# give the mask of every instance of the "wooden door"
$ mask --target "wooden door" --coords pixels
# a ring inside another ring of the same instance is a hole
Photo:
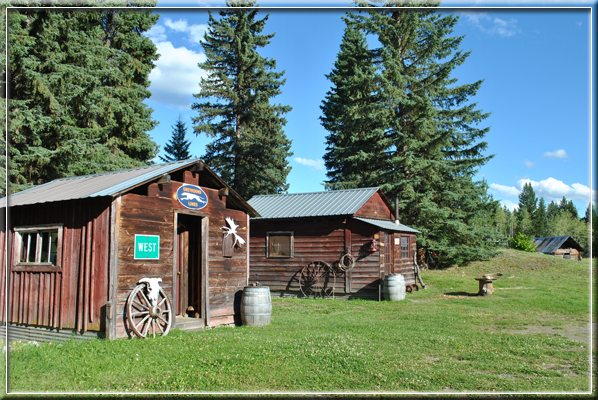
[[[177,278],[176,287],[176,315],[187,316],[197,318],[202,318],[202,312],[203,306],[202,302],[201,267],[201,255],[202,251],[201,230],[201,217],[190,215],[179,214],[177,228],[177,258],[176,262],[177,270],[176,274]]]

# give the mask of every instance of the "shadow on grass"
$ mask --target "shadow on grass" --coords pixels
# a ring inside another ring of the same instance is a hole
[[[451,296],[461,296],[474,297],[478,297],[478,293],[459,292],[450,292],[448,293],[444,293],[444,295]]]

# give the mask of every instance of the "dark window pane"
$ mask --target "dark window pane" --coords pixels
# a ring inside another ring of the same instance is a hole
[[[52,231],[50,237],[51,240],[50,245],[50,257],[49,262],[50,262],[56,266],[57,248],[58,231]]]
[[[48,256],[49,244],[50,232],[46,231],[47,232],[41,232],[40,237],[41,235],[41,253],[40,262],[48,262]]]
[[[21,235],[21,250],[19,260],[21,262],[27,262],[27,252],[30,234],[26,233]]]
[[[35,255],[36,257],[37,233],[32,233],[28,236],[30,236],[28,253],[27,262],[36,262]]]

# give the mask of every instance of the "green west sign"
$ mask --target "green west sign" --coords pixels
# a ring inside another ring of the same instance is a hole
[[[160,237],[156,235],[135,235],[135,248],[134,259],[151,259],[155,260],[159,259],[159,245]]]

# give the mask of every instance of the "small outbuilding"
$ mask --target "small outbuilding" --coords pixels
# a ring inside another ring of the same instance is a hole
[[[554,237],[535,237],[532,241],[537,247],[536,252],[541,253],[548,254],[566,259],[571,259],[581,261],[582,259],[581,254],[583,251],[582,247],[572,238],[569,236],[558,236]]]
[[[249,217],[259,215],[198,158],[128,170],[56,180],[12,195],[0,200],[0,212],[4,213],[8,202],[8,224],[0,233],[0,254],[6,255],[0,285],[1,322],[7,324],[10,338],[53,340],[75,336],[83,338],[102,337],[112,339],[132,336],[131,320],[146,334],[156,329],[160,335],[159,318],[172,318],[170,326],[174,327],[191,318],[197,327],[234,323],[238,318],[238,302],[243,289],[248,283],[249,256],[245,242],[249,242]],[[152,304],[154,283],[148,284],[149,294],[140,293],[127,311],[127,303],[143,278],[159,283],[162,293],[155,286],[159,302]],[[142,318],[155,318],[155,325],[146,328]]]
[[[403,274],[407,291],[416,290],[414,255],[416,251],[416,238],[417,230],[399,223],[394,209],[380,189],[376,187],[371,188],[304,193],[254,196],[248,202],[261,216],[251,218],[250,271],[249,282],[269,286],[271,291],[281,296],[331,296],[347,298],[362,298],[381,299],[382,283],[387,274]]]

